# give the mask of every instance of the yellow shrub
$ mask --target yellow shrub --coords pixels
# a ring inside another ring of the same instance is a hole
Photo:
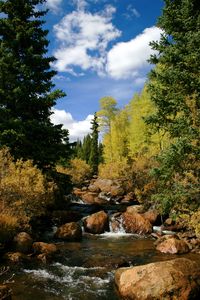
[[[200,210],[196,211],[196,212],[192,214],[190,222],[190,225],[195,231],[196,236],[200,238]]]
[[[67,174],[71,176],[72,183],[77,184],[75,185],[80,185],[86,180],[90,178],[92,173],[91,167],[83,160],[77,158],[70,160],[70,164],[69,167],[65,167],[59,166],[57,167],[57,171],[61,173]]]
[[[107,179],[130,179],[131,175],[131,169],[126,160],[125,158],[123,161],[109,162],[111,163],[101,164],[99,166],[99,177]]]
[[[5,148],[0,151],[0,203],[3,210],[9,209],[11,211],[13,216],[16,216],[26,223],[28,219],[34,216],[38,216],[42,215],[45,211],[47,206],[53,202],[54,196],[54,191],[56,187],[53,182],[48,182],[47,180],[40,170],[35,167],[30,160],[26,161],[18,160],[14,162],[7,149]]]
[[[16,233],[19,226],[17,217],[16,217],[12,215],[7,212],[2,212],[0,216],[0,243],[3,243],[8,241],[13,238]]]

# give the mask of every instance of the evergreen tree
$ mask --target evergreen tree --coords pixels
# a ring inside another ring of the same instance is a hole
[[[199,112],[200,106],[200,54],[199,50],[200,46],[200,8],[198,0],[165,0],[165,7],[162,15],[158,21],[158,25],[164,32],[160,41],[151,43],[153,49],[158,51],[158,55],[151,56],[150,62],[156,64],[156,68],[150,73],[150,79],[149,90],[151,94],[151,98],[155,104],[156,110],[154,114],[147,119],[148,124],[153,125],[158,131],[161,129],[167,132],[173,140],[173,142],[167,151],[163,152],[160,158],[160,168],[156,169],[154,173],[158,176],[160,183],[160,188],[158,194],[168,209],[178,200],[184,200],[184,203],[188,202],[197,204],[196,200],[198,192],[199,160],[200,156],[199,145],[200,136],[199,132],[200,118]]]
[[[47,56],[47,50],[48,42],[47,38],[48,31],[42,28],[44,22],[41,18],[46,14],[46,11],[38,11],[36,6],[46,1],[42,0],[0,0],[0,11],[1,15],[0,24],[0,146],[7,145],[10,149],[12,154],[17,158],[32,159],[39,167],[46,168],[54,165],[57,159],[68,156],[68,131],[62,129],[62,125],[53,125],[50,120],[51,110],[57,99],[64,96],[63,92],[59,90],[52,91],[53,86],[52,77],[57,73],[50,69],[50,64],[55,59]]]
[[[95,112],[93,120],[91,122],[92,126],[91,129],[92,130],[91,137],[92,138],[91,143],[91,149],[90,154],[89,163],[92,168],[93,172],[93,174],[97,174],[98,173],[99,155],[98,138],[98,128],[99,126],[97,120],[97,115]]]

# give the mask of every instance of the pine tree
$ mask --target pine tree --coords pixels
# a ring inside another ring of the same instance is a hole
[[[17,158],[32,159],[39,167],[46,168],[54,165],[57,159],[68,156],[68,131],[62,129],[62,125],[53,125],[50,120],[51,110],[57,99],[64,96],[63,92],[59,90],[52,91],[53,86],[52,77],[57,73],[50,68],[50,63],[54,61],[54,57],[48,57],[47,52],[48,42],[47,37],[48,31],[43,29],[44,22],[42,18],[46,13],[46,11],[38,11],[36,6],[46,1],[43,0],[0,0],[0,13],[2,13],[0,21],[0,146],[7,145],[10,149],[12,154]]]
[[[199,129],[200,121],[200,117],[199,113],[200,109],[200,54],[199,50],[200,46],[200,8],[198,0],[165,0],[165,7],[162,15],[158,21],[158,25],[164,32],[160,41],[151,43],[153,49],[158,51],[158,55],[151,56],[150,62],[156,64],[156,68],[150,73],[150,80],[149,89],[151,96],[156,108],[156,112],[147,120],[148,124],[152,124],[157,131],[162,130],[169,134],[173,141],[168,150],[163,152],[159,159],[160,163],[160,168],[153,170],[160,183],[160,188],[157,196],[168,210],[178,201],[182,201],[184,204],[191,203],[198,205],[197,201],[197,196],[199,192],[198,185],[200,149],[199,144],[200,133]]]
[[[93,173],[94,174],[96,175],[98,173],[99,155],[98,138],[98,129],[99,125],[97,121],[97,115],[95,112],[93,120],[91,122],[92,125],[91,130],[92,130],[91,137],[92,139],[91,144],[91,148],[89,162],[90,166],[92,167]]]

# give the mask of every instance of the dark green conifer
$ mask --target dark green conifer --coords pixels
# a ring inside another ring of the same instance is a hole
[[[63,92],[59,90],[52,91],[53,86],[52,77],[57,73],[50,68],[50,63],[54,61],[54,57],[48,57],[47,52],[48,42],[47,37],[48,31],[43,29],[44,22],[42,18],[46,13],[46,11],[38,11],[36,6],[45,2],[44,0],[0,0],[0,11],[1,15],[0,24],[0,146],[7,145],[10,149],[12,154],[17,158],[32,159],[39,167],[46,168],[54,165],[57,159],[68,156],[68,131],[62,129],[62,125],[53,125],[50,120],[51,109],[55,104],[57,99],[64,96]]]
[[[91,144],[91,148],[89,162],[90,166],[92,167],[93,173],[94,174],[96,175],[98,173],[99,155],[98,138],[98,128],[99,126],[97,120],[97,116],[95,112],[93,120],[91,122],[92,125],[91,130],[92,130],[91,137],[92,139]]]
[[[153,49],[158,51],[158,55],[153,55],[150,60],[156,67],[150,74],[150,82],[148,87],[153,101],[157,109],[156,113],[147,119],[148,124],[150,124],[158,131],[166,132],[171,138],[172,144],[159,156],[160,167],[154,170],[160,184],[157,195],[154,197],[161,201],[163,206],[167,211],[178,202],[182,201],[182,205],[192,203],[198,206],[197,196],[199,192],[198,188],[200,149],[199,145],[200,137],[200,53],[200,8],[198,0],[165,0],[165,5],[162,16],[158,19],[158,26],[164,31],[160,41],[151,43]]]

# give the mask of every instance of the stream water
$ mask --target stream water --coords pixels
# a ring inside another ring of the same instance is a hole
[[[12,300],[109,300],[119,299],[114,283],[114,273],[117,268],[123,266],[134,266],[164,260],[175,258],[175,255],[165,255],[160,253],[155,250],[154,241],[153,239],[136,235],[125,234],[123,228],[120,227],[118,232],[110,232],[99,235],[93,235],[84,233],[83,238],[81,242],[61,242],[56,244],[60,251],[60,253],[52,263],[46,264],[36,264],[30,263],[14,269],[14,282],[11,286],[13,293]],[[192,259],[197,260],[197,255],[193,254],[183,255]],[[46,235],[48,242],[55,242],[50,235]],[[82,214],[85,215],[85,209]]]

